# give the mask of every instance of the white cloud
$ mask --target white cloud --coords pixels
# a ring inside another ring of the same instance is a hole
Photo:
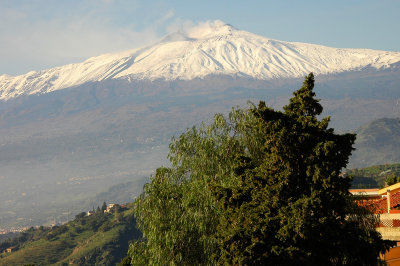
[[[157,22],[153,23],[157,26],[160,26],[161,25],[170,19],[174,17],[175,13],[173,9],[172,9],[168,11],[159,19],[155,21]]]
[[[187,35],[188,37],[193,38],[200,38],[205,36],[216,31],[216,30],[222,26],[226,25],[226,23],[220,20],[197,22],[198,23],[191,21],[193,20],[187,20],[177,19],[167,27],[167,33],[171,33],[179,31]]]
[[[199,22],[198,24],[191,27],[185,29],[186,32],[189,37],[194,38],[200,38],[212,33],[222,26],[226,25],[226,23],[220,20],[214,20],[216,21],[211,21]]]
[[[177,18],[167,26],[166,31],[167,29],[167,33],[172,33],[180,31],[185,33],[190,29],[196,26],[196,23],[191,20],[184,20],[180,18]]]

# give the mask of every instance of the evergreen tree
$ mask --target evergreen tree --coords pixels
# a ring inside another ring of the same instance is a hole
[[[318,120],[317,116],[321,114],[322,107],[314,96],[314,77],[311,73],[305,80],[301,89],[295,92],[288,105],[284,107],[284,113],[267,108],[262,101],[258,107],[251,110],[259,122],[256,134],[263,134],[262,153],[255,157],[245,151],[240,156],[241,160],[236,170],[241,182],[236,186],[229,188],[214,187],[216,199],[223,203],[224,211],[218,227],[217,237],[222,252],[219,260],[220,264],[249,265],[375,265],[379,259],[379,253],[384,251],[388,246],[375,230],[372,216],[359,217],[360,212],[353,205],[349,191],[351,178],[339,176],[341,169],[347,165],[355,138],[353,134],[338,135],[328,128],[329,118]],[[372,219],[367,228],[361,222]]]
[[[105,201],[104,201],[101,209],[103,212],[107,209],[107,205]]]

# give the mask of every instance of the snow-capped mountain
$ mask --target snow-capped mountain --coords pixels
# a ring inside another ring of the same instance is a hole
[[[203,27],[195,28],[188,32],[178,32],[167,36],[159,42],[151,46],[115,54],[107,54],[91,58],[81,63],[72,64],[41,71],[34,71],[18,76],[0,75],[0,99],[5,100],[25,94],[32,94],[45,93],[79,85],[83,83],[122,78],[128,80],[155,79],[176,80],[190,80],[196,78],[203,78],[209,75],[227,75],[252,78],[264,80],[282,78],[302,77],[312,71],[316,74],[327,74],[361,70],[366,67],[370,67],[378,69],[387,68],[400,61],[400,52],[393,52],[362,49],[350,49],[334,48],[311,44],[281,41],[270,39],[237,29],[227,24],[218,21]]]

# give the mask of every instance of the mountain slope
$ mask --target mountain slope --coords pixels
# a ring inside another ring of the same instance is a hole
[[[4,242],[0,244],[0,265],[66,265],[70,264],[77,265],[115,265],[121,261],[126,255],[130,241],[141,237],[141,233],[136,228],[136,224],[133,214],[133,205],[129,203],[126,207],[114,206],[109,213],[104,213],[99,211],[89,217],[82,213],[76,216],[75,220],[69,222],[61,226],[32,228],[20,234],[15,238]],[[12,253],[1,253],[5,250],[11,247],[15,248]]]
[[[353,167],[354,164],[358,167],[364,167],[372,165],[394,163],[400,163],[400,120],[393,118],[381,118],[373,121],[361,127],[356,131],[357,135],[355,148],[357,148],[351,158],[349,167]]]
[[[0,76],[0,99],[6,100],[20,95],[44,93],[75,86],[88,82],[102,81],[108,79],[123,78],[129,80],[157,79],[174,80],[190,80],[196,78],[203,78],[209,75],[226,75],[265,80],[281,78],[290,78],[301,77],[312,71],[317,75],[359,70],[367,68],[381,69],[389,68],[400,61],[400,52],[391,52],[361,49],[343,49],[303,43],[287,42],[270,39],[237,29],[220,21],[216,21],[208,27],[194,29],[187,33],[179,32],[169,35],[159,42],[151,46],[115,54],[107,54],[91,58],[82,63],[63,66],[41,71],[33,71],[26,74],[14,77],[6,75]]]

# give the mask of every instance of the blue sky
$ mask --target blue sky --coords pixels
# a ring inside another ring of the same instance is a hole
[[[165,35],[183,28],[189,28],[205,21],[221,20],[238,28],[267,37],[280,40],[312,43],[335,47],[352,48],[364,48],[396,51],[400,51],[400,0],[306,0],[300,1],[278,0],[274,1],[264,0],[243,1],[207,0],[198,1],[180,0],[149,0],[145,1],[127,0],[0,0],[0,74],[4,73],[14,75],[80,61],[99,54],[127,50],[153,43]]]

